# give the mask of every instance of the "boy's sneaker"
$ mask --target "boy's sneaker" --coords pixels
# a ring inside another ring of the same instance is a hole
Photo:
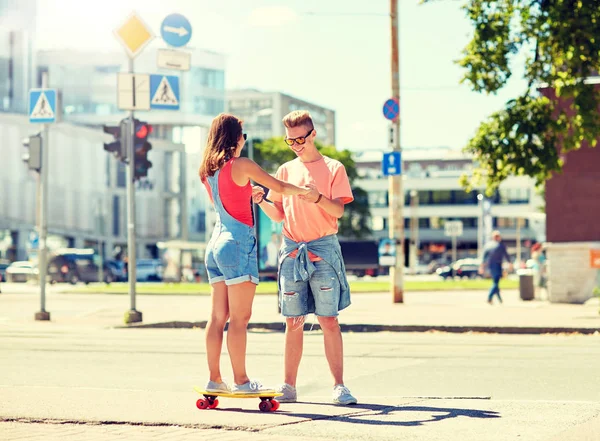
[[[281,396],[276,398],[279,402],[284,403],[293,403],[297,401],[297,392],[296,388],[286,383],[284,383],[277,388],[277,392],[284,394]]]
[[[259,381],[255,380],[251,380],[247,382],[240,385],[234,384],[231,391],[235,394],[259,393],[264,392],[270,392],[275,391],[271,388],[267,388],[262,385]]]
[[[351,393],[347,387],[342,384],[337,384],[339,385],[334,386],[333,393],[333,403],[341,405],[346,405],[357,404],[357,400]]]
[[[206,384],[205,390],[208,392],[224,392],[228,393],[231,392],[229,387],[225,382],[217,383],[219,382],[208,381],[207,386]]]

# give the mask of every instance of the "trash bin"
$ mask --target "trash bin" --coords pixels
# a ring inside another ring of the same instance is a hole
[[[520,298],[525,301],[529,301],[534,299],[535,294],[534,283],[534,278],[532,270],[518,270],[517,273],[519,277],[519,288]]]

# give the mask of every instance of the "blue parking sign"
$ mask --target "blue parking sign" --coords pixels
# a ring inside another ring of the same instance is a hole
[[[382,171],[384,176],[397,175],[401,175],[401,152],[397,151],[392,151],[394,152],[384,153],[382,163]]]

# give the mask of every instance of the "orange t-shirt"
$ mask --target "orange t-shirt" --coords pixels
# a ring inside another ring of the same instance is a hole
[[[324,156],[315,162],[301,162],[299,157],[280,166],[276,174],[276,178],[298,186],[314,185],[323,196],[333,200],[340,198],[345,205],[354,200],[346,170],[342,163],[336,160]],[[309,242],[328,235],[338,233],[338,219],[330,215],[317,204],[303,200],[296,196],[286,196],[270,191],[268,199],[282,204],[284,213],[283,234],[296,242]],[[320,260],[316,255],[308,253],[312,261]],[[295,257],[296,251],[290,256]]]

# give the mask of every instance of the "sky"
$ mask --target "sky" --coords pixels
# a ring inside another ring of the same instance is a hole
[[[193,30],[189,46],[223,53],[226,57],[226,88],[253,88],[265,91],[279,91],[336,111],[336,146],[354,151],[386,149],[389,123],[382,115],[383,104],[391,95],[391,38],[388,0],[107,0],[99,1],[77,0],[38,0],[38,49],[71,49],[97,51],[122,51],[112,32],[132,10],[137,11],[158,36],[161,20],[172,12],[182,13],[190,20]],[[459,84],[464,71],[455,63],[470,38],[471,26],[461,7],[464,1],[442,0],[421,6],[418,0],[399,0],[401,145],[405,148],[464,147],[483,119],[523,90],[525,83],[518,75],[495,96],[472,92],[466,84]]]

